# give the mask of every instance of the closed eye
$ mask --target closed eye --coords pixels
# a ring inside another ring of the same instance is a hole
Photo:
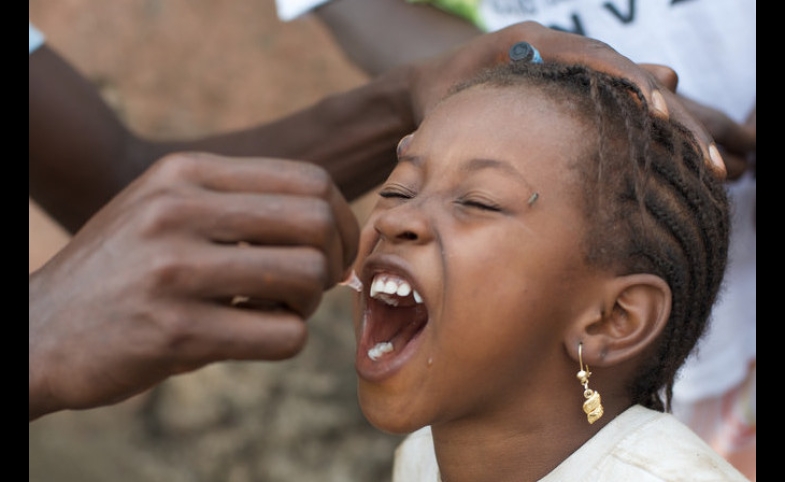
[[[379,192],[379,196],[388,199],[412,199],[416,193],[409,188],[401,184],[395,183],[391,183],[382,187],[382,188]]]
[[[382,191],[384,192],[379,192],[379,196],[383,198],[401,198],[408,199],[412,197],[411,195],[404,194],[404,193],[388,191]]]
[[[413,197],[410,195],[399,192],[388,191],[384,191],[379,193],[379,196],[386,199],[410,199]]]
[[[461,199],[457,201],[460,205],[467,207],[474,208],[486,211],[501,212],[502,208],[498,205],[490,201],[483,200],[469,199]]]
[[[406,199],[410,199],[414,197],[414,193],[410,190],[399,185],[394,185],[392,186],[388,186],[384,188],[378,193],[380,197],[389,199],[392,198]]]

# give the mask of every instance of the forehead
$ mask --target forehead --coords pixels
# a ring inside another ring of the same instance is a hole
[[[552,133],[543,140],[548,140],[558,136],[574,136],[586,129],[576,105],[564,96],[557,97],[555,91],[528,85],[502,86],[478,85],[459,92],[443,100],[425,120],[422,125],[448,122],[455,128],[465,128],[484,132],[493,131],[504,137],[519,137],[527,135]]]
[[[592,127],[582,120],[575,106],[565,99],[555,99],[546,95],[542,89],[529,86],[507,86],[501,87],[481,85],[464,90],[445,99],[425,119],[413,138],[410,151],[426,160],[439,158],[456,164],[472,158],[502,160],[511,163],[524,172],[533,170],[561,172],[581,158],[592,145]]]

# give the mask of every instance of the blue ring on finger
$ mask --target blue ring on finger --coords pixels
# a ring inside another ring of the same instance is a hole
[[[534,63],[542,63],[543,60],[538,50],[527,42],[521,41],[512,46],[509,51],[509,56],[512,61],[524,61]]]

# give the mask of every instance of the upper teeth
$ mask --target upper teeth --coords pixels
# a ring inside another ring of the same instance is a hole
[[[411,293],[417,303],[422,303],[423,299],[417,291],[412,289],[411,285],[406,281],[396,276],[387,274],[385,275],[376,275],[370,287],[370,297],[384,300],[389,303],[393,301],[388,297],[382,295],[395,295],[403,297],[407,296]]]

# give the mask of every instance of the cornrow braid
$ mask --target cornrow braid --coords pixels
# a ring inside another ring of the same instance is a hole
[[[632,82],[595,71],[585,66],[553,63],[536,64],[515,62],[487,71],[471,81],[456,87],[455,92],[480,84],[500,87],[535,86],[552,100],[565,105],[584,119],[587,127],[596,129],[595,150],[574,163],[581,180],[588,231],[584,240],[586,263],[599,268],[612,270],[618,274],[651,273],[665,279],[672,292],[672,306],[669,320],[651,352],[627,388],[632,401],[659,411],[670,411],[674,380],[678,371],[706,329],[713,305],[718,297],[727,262],[729,237],[729,206],[724,183],[709,170],[691,132],[677,122],[652,116],[642,92]]]

